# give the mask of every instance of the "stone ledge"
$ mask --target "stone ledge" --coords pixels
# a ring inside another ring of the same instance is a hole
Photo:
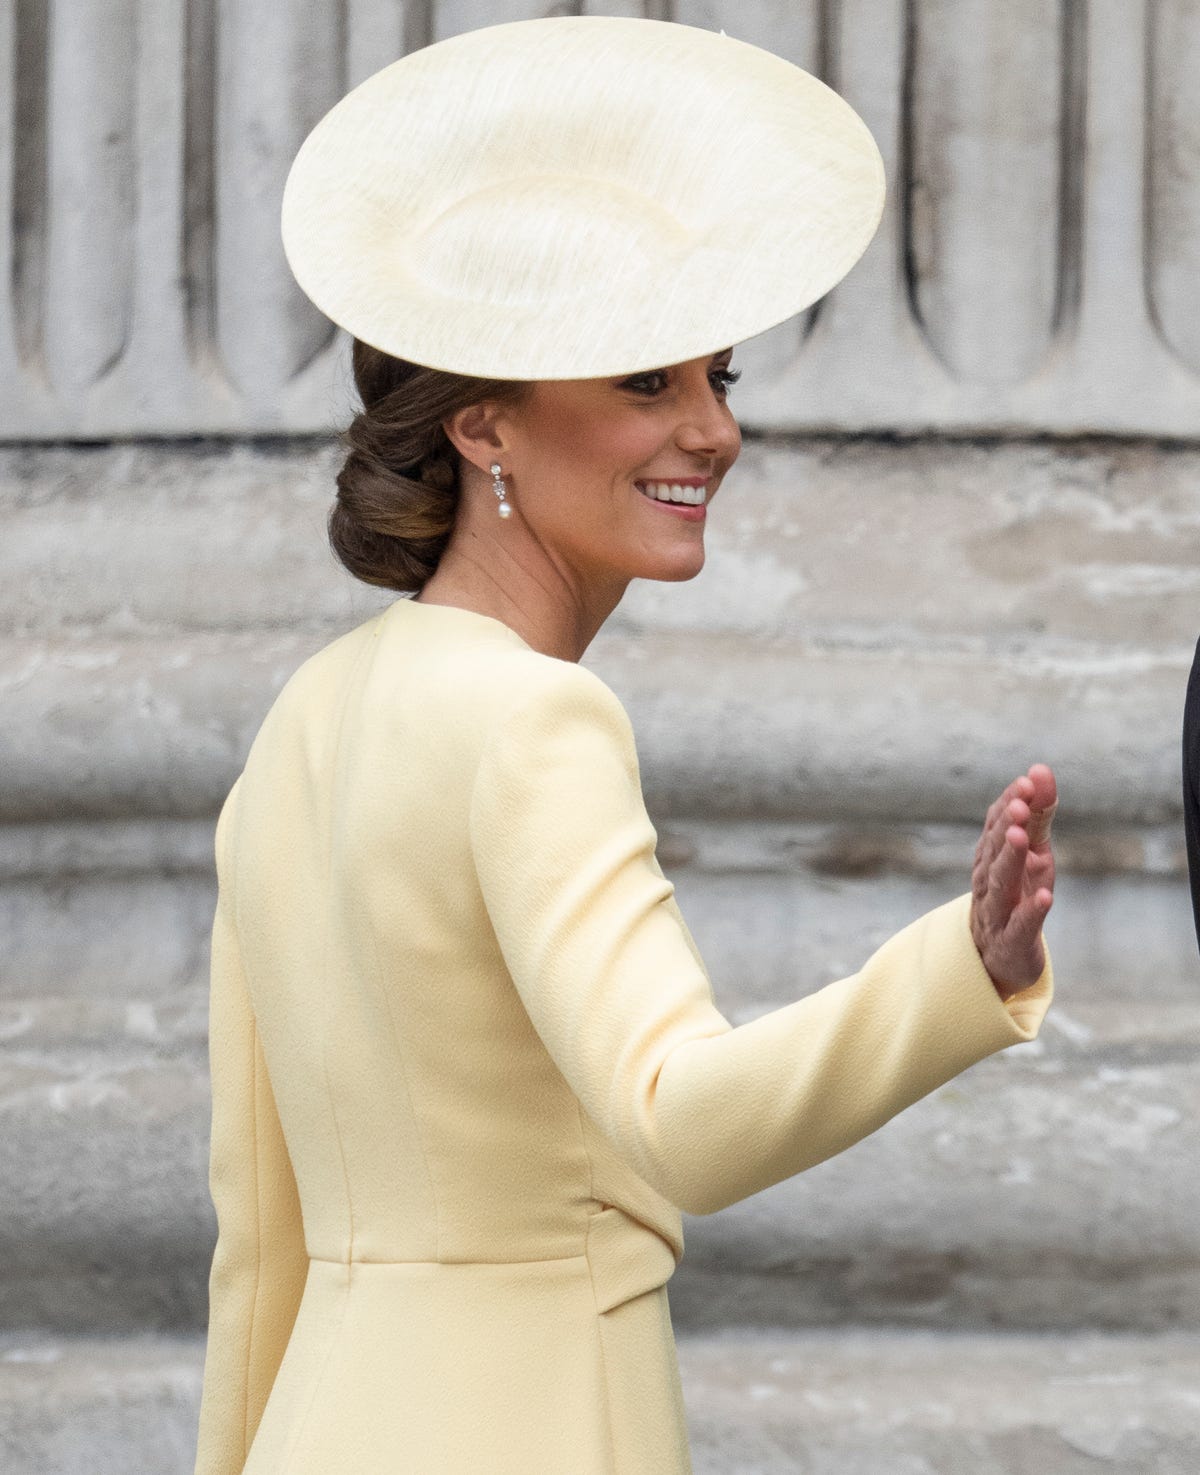
[[[119,1068],[132,1069],[149,1062],[182,1062],[190,1070],[207,1068],[208,982],[200,980],[154,992],[134,985],[126,995],[105,991],[51,994],[46,992],[0,994],[0,1041],[6,1049],[0,1068],[35,1061],[68,1077]],[[975,1065],[974,1071],[1018,1068],[1041,1078],[1072,1070],[1113,1071],[1191,1064],[1200,1059],[1200,992],[1189,998],[1131,997],[1102,999],[1070,996],[1060,989],[1036,1040],[1020,1043]],[[804,992],[799,981],[795,996],[717,1003],[735,1024],[749,1021],[768,1009],[784,1008]],[[807,993],[823,985],[815,978]]]
[[[977,818],[955,822],[910,822],[900,815],[814,822],[798,819],[722,820],[694,819],[664,820],[658,827],[657,856],[667,872],[738,878],[796,875],[842,882],[889,876],[940,878],[962,875],[982,828],[986,807]],[[107,878],[133,881],[178,877],[214,881],[215,812],[196,819],[166,817],[32,821],[0,824],[0,887],[11,882],[41,884],[58,891],[65,884]],[[1090,824],[1067,813],[1055,823],[1056,874],[1103,877],[1157,877],[1187,881],[1186,850],[1181,818],[1159,824]]]
[[[734,1023],[856,970],[881,943],[915,918],[969,889],[976,826],[928,827],[915,839],[912,827],[896,826],[894,850],[846,858],[855,841],[852,826],[792,827],[754,847],[717,844],[711,852],[666,824],[660,828],[660,857],[718,992]],[[76,998],[176,1008],[182,990],[206,986],[216,887],[212,856],[214,819],[163,823],[160,837],[151,822],[0,827],[0,933],[5,939],[0,1001]],[[1145,1005],[1188,1004],[1200,998],[1195,928],[1186,876],[1172,867],[1169,836],[1130,828],[1105,861],[1088,850],[1093,831],[1068,830],[1059,836],[1055,904],[1045,926],[1060,984],[1059,1002],[1124,1003],[1138,1013]],[[1104,873],[1123,854],[1131,870]]]
[[[1010,1475],[1090,1475],[1101,1468],[1125,1475],[1188,1475],[1200,1467],[1200,1338],[1186,1334],[1143,1339],[1083,1333],[1073,1337],[836,1331],[825,1333],[740,1333],[679,1339],[680,1363],[697,1475],[924,1475],[933,1471]]]
[[[1022,1475],[1092,1475],[1100,1469],[1127,1475],[1191,1475],[1200,1465],[1200,1336],[1180,1334],[1145,1337],[1083,1333],[1071,1336],[971,1335],[841,1328],[785,1334],[740,1329],[717,1336],[677,1335],[679,1362],[696,1475],[919,1475],[934,1471]],[[192,1475],[205,1343],[198,1335],[97,1339],[10,1332],[0,1335],[0,1467],[19,1475]]]
[[[1197,1006],[1146,1011],[1147,1037],[1139,1043],[1129,1009],[1072,1007],[1068,1033],[1053,1033],[982,1060],[842,1154],[712,1216],[686,1219],[686,1254],[671,1284],[681,1325],[744,1322],[809,1325],[848,1319],[921,1325],[1104,1326],[1154,1330],[1200,1323],[1200,1190],[1190,1124],[1200,1113],[1200,1078],[1196,1070]],[[0,1325],[125,1329],[194,1323],[202,1317],[215,1225],[207,1184],[210,1095],[197,992],[176,1011],[112,1012],[113,1038],[98,1043],[105,1021],[95,1001],[29,1004],[30,1027],[6,1042],[0,1074],[0,1180],[12,1185],[0,1205]]]
[[[1194,652],[1200,587],[1200,532],[1194,502],[1200,455],[1196,446],[1090,439],[1067,441],[813,436],[798,442],[749,438],[708,514],[703,572],[686,582],[633,580],[601,633],[646,641],[664,631],[692,639],[737,632],[759,645],[813,636],[916,648],[965,635],[992,645],[1024,643],[1032,659],[1061,641]],[[113,637],[195,630],[310,629],[314,645],[396,596],[350,578],[329,549],[324,525],[342,455],[332,438],[120,443],[108,445],[0,446],[0,515],[4,516],[6,580],[0,586],[0,631]]]
[[[192,1475],[195,1462],[197,1425],[204,1352],[203,1339],[162,1335],[97,1339],[65,1337],[43,1332],[19,1333],[0,1333],[0,1469],[19,1475]]]
[[[664,824],[685,818],[829,821],[897,819],[909,824],[980,819],[997,792],[1034,761],[1049,762],[1059,778],[1062,821],[1150,826],[1181,823],[1181,723],[1188,664],[1182,655],[1076,647],[1025,653],[960,642],[916,647],[766,643],[737,636],[658,634],[632,642],[617,636],[596,642],[586,661],[625,701],[635,728],[648,806]],[[312,633],[253,632],[111,639],[0,639],[6,721],[0,737],[0,824],[147,817],[198,818],[215,813],[238,773],[265,713],[289,675],[325,642]]]

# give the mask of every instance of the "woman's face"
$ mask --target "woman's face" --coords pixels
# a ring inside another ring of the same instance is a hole
[[[630,579],[687,580],[703,568],[706,508],[741,449],[740,429],[727,402],[728,384],[738,376],[730,367],[732,348],[713,355],[623,377],[535,382],[520,405],[506,411],[504,469],[515,511],[550,555],[581,577],[617,582]],[[654,499],[641,488],[651,485],[661,494],[682,482],[700,485],[688,491],[699,503],[682,504]],[[518,517],[497,522],[496,535],[502,539]]]

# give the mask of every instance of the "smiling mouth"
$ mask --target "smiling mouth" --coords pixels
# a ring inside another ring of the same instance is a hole
[[[653,500],[681,505],[700,506],[708,501],[708,490],[706,485],[692,486],[677,483],[636,481],[635,485],[642,494]]]

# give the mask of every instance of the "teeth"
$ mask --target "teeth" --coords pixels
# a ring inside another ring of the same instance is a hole
[[[646,483],[638,482],[638,488],[653,499],[696,505],[703,503],[706,499],[706,486],[690,487],[664,483]]]

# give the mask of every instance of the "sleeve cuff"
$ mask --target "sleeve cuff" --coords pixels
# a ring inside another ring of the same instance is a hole
[[[962,979],[964,1005],[971,1010],[983,1032],[995,1032],[997,1049],[1036,1038],[1053,997],[1054,984],[1050,947],[1043,934],[1045,965],[1037,980],[1005,999],[1001,998],[977,948],[969,926],[972,894],[969,890],[934,911],[942,914],[946,935],[947,965]]]

